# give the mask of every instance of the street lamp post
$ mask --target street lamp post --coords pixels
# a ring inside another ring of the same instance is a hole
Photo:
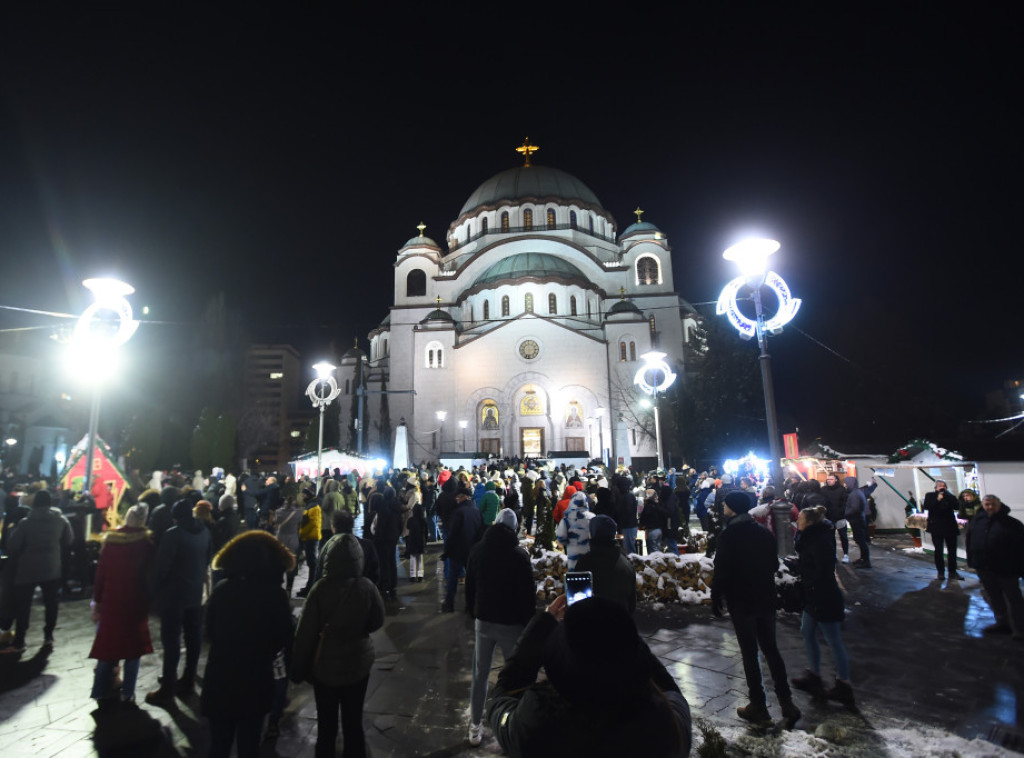
[[[725,250],[723,257],[738,264],[741,274],[726,285],[717,302],[717,315],[725,314],[744,340],[757,336],[759,348],[759,358],[765,402],[766,422],[769,439],[771,476],[780,496],[782,481],[780,466],[782,456],[775,405],[770,355],[767,350],[767,336],[780,334],[784,325],[794,317],[801,304],[800,300],[792,297],[787,284],[777,273],[767,270],[767,258],[780,248],[778,241],[767,239],[748,239]],[[779,503],[773,506],[779,555],[791,553],[788,504]],[[740,311],[737,300],[738,292],[745,287],[751,288],[756,317],[752,320]],[[775,314],[766,320],[760,292],[765,286],[773,291],[778,300],[779,306]]]
[[[459,420],[458,425],[462,432],[462,452],[464,453],[466,450],[466,430],[468,426],[468,420]]]
[[[603,464],[607,467],[607,461],[604,454],[603,437],[603,417],[606,411],[605,407],[597,407],[595,410],[595,416],[597,421],[599,437],[600,458],[601,458]]]
[[[336,367],[325,361],[321,361],[313,366],[317,376],[307,387],[306,394],[312,403],[314,408],[319,410],[318,452],[317,463],[317,488],[319,492],[322,475],[322,458],[324,417],[325,409],[341,393],[333,373]]]
[[[666,353],[655,351],[650,351],[639,356],[644,363],[634,376],[634,383],[644,392],[652,397],[655,426],[655,435],[657,451],[657,465],[659,469],[664,469],[660,425],[658,394],[668,389],[673,383],[677,376],[665,361]]]
[[[125,297],[135,292],[132,286],[115,279],[105,278],[93,278],[83,281],[83,285],[92,292],[95,301],[85,309],[77,321],[71,337],[72,360],[75,367],[88,366],[94,382],[90,412],[86,462],[82,492],[86,495],[91,493],[92,478],[100,407],[101,382],[110,351],[127,342],[140,325],[133,319],[131,306]],[[117,319],[109,318],[112,312]]]

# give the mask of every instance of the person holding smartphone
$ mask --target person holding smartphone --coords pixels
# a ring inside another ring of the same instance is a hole
[[[689,705],[672,677],[640,637],[631,616],[615,602],[599,597],[585,599],[568,606],[565,594],[559,596],[527,625],[512,655],[500,673],[487,707],[487,719],[502,749],[513,758],[580,755],[597,757],[635,755],[638,736],[643,740],[644,755],[653,758],[688,756],[691,747],[692,727]],[[547,681],[536,681],[542,665],[547,673]]]

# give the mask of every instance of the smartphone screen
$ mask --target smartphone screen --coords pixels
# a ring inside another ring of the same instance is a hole
[[[570,606],[576,602],[593,596],[593,577],[592,572],[587,571],[583,572],[568,572],[566,575],[566,592],[567,602]]]

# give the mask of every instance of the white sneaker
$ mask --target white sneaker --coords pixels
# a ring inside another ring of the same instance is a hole
[[[846,564],[850,564],[850,559],[848,555],[844,554],[844,555],[842,559],[842,563]]]
[[[471,724],[469,728],[468,740],[470,745],[477,746],[481,744],[483,736],[483,724],[481,722],[476,724]]]

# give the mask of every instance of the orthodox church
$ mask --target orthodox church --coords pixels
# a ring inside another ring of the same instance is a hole
[[[531,160],[538,148],[527,141],[519,149],[522,165],[497,173],[473,191],[448,229],[443,246],[421,232],[399,248],[394,265],[394,299],[388,315],[369,335],[369,354],[355,347],[342,356],[336,376],[344,396],[339,399],[341,440],[349,439],[347,428],[359,428],[361,449],[390,457],[396,429],[403,424],[413,462],[474,453],[530,457],[567,452],[622,464],[656,459],[653,418],[633,380],[645,352],[659,350],[673,371],[682,376],[686,354],[700,347],[699,315],[675,292],[670,251],[666,236],[636,210],[637,220],[621,232],[594,192],[574,176]],[[362,406],[351,396],[362,392]]]

